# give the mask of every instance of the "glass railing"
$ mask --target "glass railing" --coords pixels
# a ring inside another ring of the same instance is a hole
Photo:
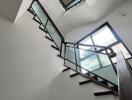
[[[35,16],[35,18],[36,16],[38,20],[39,18],[39,22],[42,24],[40,25],[42,29],[48,33],[50,37],[53,41],[58,49],[61,50],[62,42],[64,42],[64,38],[63,37],[60,33],[57,28],[52,21],[48,15],[45,11],[41,4],[38,2],[40,1],[34,0],[29,9]]]
[[[90,46],[86,46],[78,45],[76,46],[72,44],[67,44],[66,47],[65,60],[66,58],[66,64],[68,64],[68,66],[73,68],[74,69],[75,69],[79,72],[84,74],[90,72],[99,76],[106,80],[107,80],[112,83],[116,85],[118,84],[117,81],[117,77],[114,67],[115,67],[111,62],[109,56],[106,54],[105,49],[98,47]],[[70,66],[69,65],[70,62]]]
[[[29,9],[32,14],[33,14],[35,19],[40,23],[40,27],[47,32],[51,39],[52,39],[56,46],[60,51],[60,56],[64,58],[65,62],[64,61],[65,65],[66,65],[79,72],[83,74],[90,72],[97,75],[106,80],[107,80],[112,83],[117,85],[117,78],[114,66],[111,61],[107,53],[110,51],[108,49],[107,51],[104,47],[89,45],[80,44],[68,43],[64,43],[64,39],[63,37],[58,30],[51,19],[45,11],[41,4],[40,4],[38,0],[34,0],[31,5]],[[78,2],[76,0],[74,1]]]
[[[65,59],[68,59],[65,61],[65,65],[69,66],[70,67],[75,70],[76,70],[76,58],[74,45],[69,44],[65,44]]]
[[[61,42],[62,40],[58,34],[59,34],[55,28],[50,20],[49,19],[46,26],[46,30],[47,30],[49,34],[55,42],[55,43],[60,50],[61,48]]]
[[[45,25],[48,19],[48,18],[41,7],[37,1],[34,1],[34,2],[31,7],[32,7],[33,10],[39,19],[42,23],[44,25]]]
[[[66,11],[67,10],[68,10],[74,6],[80,3],[82,0],[59,0],[62,5]]]

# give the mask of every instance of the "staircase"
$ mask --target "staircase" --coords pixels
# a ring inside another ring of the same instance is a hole
[[[93,45],[76,44],[76,43],[65,42],[65,40],[52,20],[42,6],[38,0],[33,0],[32,4],[31,5],[28,10],[34,17],[33,16],[33,20],[37,22],[39,25],[39,29],[40,29],[46,33],[46,34],[45,38],[54,43],[55,44],[50,46],[61,53],[57,56],[59,57],[63,59],[64,59],[64,64],[65,68],[63,71],[63,72],[67,71],[72,70],[74,73],[70,75],[70,79],[79,75],[85,78],[87,80],[79,82],[79,85],[83,85],[92,82],[97,84],[110,90],[108,91],[98,92],[94,93],[95,96],[99,96],[104,95],[113,94],[118,96],[118,89],[117,74],[115,66],[110,59],[111,58],[116,56],[112,51],[109,53],[106,51],[111,49],[106,47]],[[83,56],[87,56],[87,59],[91,61],[86,67],[86,65],[82,65],[81,62],[80,55],[79,55],[81,52],[85,55]],[[97,60],[95,61],[99,56],[100,60],[100,61]],[[85,47],[85,49],[84,49],[80,47]],[[100,66],[101,66],[101,68],[97,68]],[[94,60],[94,64],[93,62]]]

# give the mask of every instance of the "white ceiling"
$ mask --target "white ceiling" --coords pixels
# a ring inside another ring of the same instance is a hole
[[[66,12],[65,11],[61,5],[59,1],[60,0],[40,0],[42,4],[50,16],[57,26],[61,32],[61,33],[65,34],[69,32],[73,29],[76,28],[93,23],[99,20],[103,17],[105,16],[112,11],[118,6],[120,5],[122,1],[125,1],[123,0],[86,0],[82,2],[76,6],[73,7],[73,8]]]
[[[73,29],[82,26],[87,25],[91,23],[95,22],[102,18],[102,17],[107,15],[109,13],[123,1],[125,0],[86,0],[82,2],[68,11],[66,13],[65,11],[61,4],[60,4],[59,0],[39,0],[42,4],[46,11],[47,11],[51,18],[55,23],[59,29],[61,33],[65,34],[69,32]],[[0,3],[0,15],[6,18],[12,22],[16,21],[26,10],[29,6],[32,0],[1,0]]]
[[[21,16],[28,8],[32,1],[33,0],[0,0],[0,16],[1,16],[7,19],[13,23],[19,19],[20,16],[21,18]]]
[[[20,6],[22,2],[22,0],[0,0],[0,15],[9,20],[12,22],[14,22],[15,19],[18,12]]]

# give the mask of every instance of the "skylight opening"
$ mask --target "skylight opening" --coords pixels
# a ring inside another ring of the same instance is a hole
[[[107,46],[111,44],[116,42],[117,40],[114,36],[113,34],[107,26],[103,27],[103,28],[92,35],[93,39],[95,45],[103,46]]]
[[[59,0],[65,10],[68,10],[74,6],[80,3],[82,0]]]

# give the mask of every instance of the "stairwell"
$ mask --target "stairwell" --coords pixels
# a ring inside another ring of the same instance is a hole
[[[32,1],[34,2],[32,3],[36,2],[35,3],[33,6],[32,5],[30,6],[31,8],[28,9],[29,12],[34,15],[33,19],[35,19],[33,20],[39,24],[39,29],[40,29],[45,32],[47,33],[45,37],[47,39],[53,43],[54,42],[55,44],[56,45],[51,45],[52,48],[58,51],[60,51],[60,55],[57,57],[61,57],[59,58],[64,59],[64,65],[66,68],[62,71],[64,72],[68,70],[70,70],[74,71],[74,74],[71,74],[70,77],[74,77],[79,75],[85,78],[85,81],[79,82],[80,86],[81,85],[92,82],[97,84],[110,90],[105,91],[95,92],[94,94],[95,96],[104,95],[113,94],[118,95],[118,86],[115,84],[114,84],[111,82],[105,79],[100,76],[99,76],[96,74],[89,71],[85,74],[82,73],[77,71],[73,68],[68,66],[67,64],[66,66],[65,60],[69,61],[63,56],[61,55],[63,55],[62,52],[66,52],[61,49],[63,49],[63,45],[65,45],[64,41],[65,40],[61,41],[61,48],[57,46],[59,45],[55,43],[56,42],[52,36],[48,29],[47,30],[45,25],[42,29],[41,26],[43,22],[41,22],[42,18],[40,20],[40,17],[36,15],[36,11],[33,10],[37,8],[33,8],[35,7],[36,4],[37,6],[36,1]],[[39,1],[37,1],[44,11],[48,17],[48,19],[51,23],[52,21],[51,19],[48,15],[42,6]],[[51,25],[54,25],[58,32],[59,32],[59,31],[54,24]],[[74,64],[71,60],[70,62]],[[48,24],[48,21],[47,22]],[[60,36],[60,33],[59,34]]]
[[[54,41],[45,29],[39,19],[32,13],[27,12],[14,24],[13,24],[4,18],[0,17],[0,74],[0,100],[119,100],[117,93],[117,87],[113,87],[109,89],[112,85],[108,82],[95,75],[94,76],[91,72],[83,74],[74,69],[81,66],[76,67],[76,65],[70,67],[65,65],[63,67],[64,61],[64,56],[59,54],[63,54],[63,51],[60,52]],[[121,32],[127,33],[124,37],[126,41],[126,39],[131,40],[131,36],[129,33],[131,33],[131,21],[130,22],[131,16],[129,15],[126,17],[128,18],[117,16],[114,17],[114,26],[118,26],[120,24],[123,31]],[[128,85],[124,87],[129,87],[127,88],[122,88],[124,81],[121,80],[120,81],[121,86],[119,85],[122,91],[120,92],[123,99],[120,100],[131,100],[131,84],[129,84],[132,78],[127,78],[128,80],[125,81]],[[121,68],[119,70],[121,73],[123,67],[126,71],[131,68],[124,67],[125,63],[122,65],[117,65]],[[126,5],[131,8],[131,3],[127,1]],[[121,23],[126,23],[130,25],[130,26]],[[124,75],[128,76],[128,73]],[[126,79],[124,76],[122,79]],[[117,15],[116,11],[114,14]],[[125,91],[126,94],[122,93]],[[126,9],[129,11],[131,9]],[[122,62],[126,61],[124,59]],[[122,19],[122,21],[119,20]],[[131,49],[131,43],[130,46]],[[118,31],[119,32],[120,28]]]

